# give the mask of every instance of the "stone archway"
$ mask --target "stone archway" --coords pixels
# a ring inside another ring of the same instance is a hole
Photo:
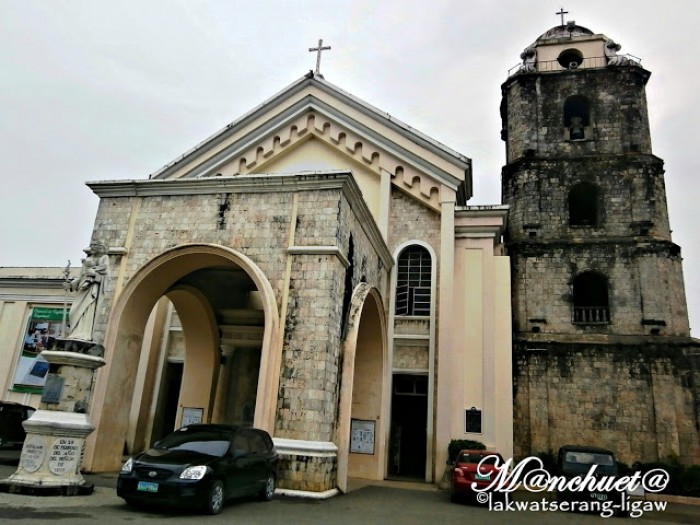
[[[369,479],[384,479],[386,458],[386,440],[388,409],[387,405],[389,380],[388,369],[386,315],[379,291],[364,282],[356,287],[351,303],[347,333],[343,348],[341,385],[337,432],[338,460],[338,488],[345,493],[347,489],[347,477],[359,477]],[[352,419],[356,420],[356,431],[372,433],[374,445],[360,453],[350,453]]]
[[[168,250],[152,259],[135,273],[113,303],[105,333],[106,365],[97,379],[91,413],[91,420],[96,429],[86,445],[84,465],[88,471],[112,471],[120,468],[124,441],[127,433],[131,395],[134,385],[145,326],[153,306],[164,295],[168,295],[181,313],[183,328],[191,333],[201,332],[202,339],[190,341],[191,349],[209,365],[191,373],[191,381],[205,381],[203,396],[207,397],[205,421],[209,421],[212,407],[212,393],[218,372],[218,363],[215,352],[219,340],[215,324],[205,302],[194,289],[176,285],[182,278],[202,269],[213,268],[232,268],[243,270],[254,284],[260,294],[265,320],[262,339],[261,362],[258,380],[254,424],[272,433],[279,380],[280,351],[278,334],[279,316],[276,301],[271,286],[260,268],[243,254],[223,246],[207,244],[186,244]],[[182,388],[189,389],[184,383]]]
[[[172,303],[180,318],[185,338],[185,347],[187,356],[184,362],[184,369],[180,397],[188,406],[201,407],[205,410],[203,421],[210,421],[212,412],[213,396],[216,385],[213,379],[218,369],[217,354],[210,349],[219,347],[219,340],[216,319],[207,300],[199,290],[191,286],[184,286],[180,285],[168,291],[167,296]],[[181,425],[181,415],[177,414],[176,427]],[[208,384],[212,386],[208,389],[202,387]]]

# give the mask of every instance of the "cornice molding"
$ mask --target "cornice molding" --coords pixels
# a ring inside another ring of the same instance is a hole
[[[290,246],[287,250],[288,253],[292,255],[334,255],[338,257],[343,265],[347,268],[351,265],[347,258],[337,246]]]
[[[390,269],[393,265],[393,260],[380,231],[373,217],[351,172],[345,170],[333,171],[315,172],[287,175],[243,175],[232,177],[213,177],[201,179],[182,178],[178,179],[155,179],[108,181],[95,181],[86,183],[99,198],[116,198],[218,194],[223,193],[232,193],[236,194],[311,191],[335,189],[340,190],[347,200],[360,225],[380,257],[385,268]]]
[[[314,88],[336,99],[424,149],[464,170],[465,179],[471,189],[471,160],[465,156],[432,139],[397,119],[326,81],[321,77],[308,74],[303,77],[189,150],[150,176],[150,178],[166,178],[181,168],[183,162],[188,162],[222,144],[250,123],[262,117],[273,108],[287,101],[308,88]],[[274,116],[251,134],[225,149],[241,149],[242,142],[259,142],[262,137],[279,129],[285,120],[314,108],[327,116],[334,116],[339,122],[364,131],[365,136],[386,147],[393,144],[385,138],[312,95],[308,95],[279,114]],[[429,173],[435,170],[435,174],[445,178],[443,182],[450,187],[460,180],[431,165]],[[191,176],[201,176],[200,169],[215,169],[210,165],[196,167]],[[423,166],[427,163],[419,156],[414,155],[411,160]],[[400,147],[394,144],[389,150]]]
[[[65,279],[35,278],[28,276],[21,278],[0,278],[0,288],[17,288],[21,289],[32,288],[43,288],[52,290],[57,289],[62,289]]]
[[[313,172],[295,174],[264,174],[201,178],[117,180],[109,181],[92,181],[85,183],[100,198],[169,196],[214,194],[225,193],[246,193],[261,192],[265,193],[336,189],[340,189],[346,184],[345,177],[352,178],[351,173],[345,170]]]
[[[421,156],[387,139],[381,134],[346,115],[327,103],[309,95],[268,120],[254,131],[234,142],[192,168],[179,178],[205,178],[219,176],[224,171],[224,176],[247,174],[254,170],[264,171],[264,164],[286,153],[291,148],[314,136],[331,148],[372,170],[383,169],[391,173],[394,184],[426,202],[430,206],[439,211],[440,205],[433,192],[440,194],[442,185],[457,192],[462,180],[427,161]],[[467,173],[471,165],[458,159],[451,159],[453,164]],[[167,178],[178,171],[174,169],[157,175],[155,179]],[[420,181],[418,188],[414,188],[414,182],[417,177]],[[211,148],[199,152],[204,156]],[[356,143],[362,145],[358,151],[355,147]],[[378,165],[373,159],[378,154]],[[317,125],[321,120],[325,124]],[[347,138],[339,139],[343,134]],[[189,162],[195,162],[195,156]]]
[[[455,213],[455,238],[494,238],[498,243],[506,227],[509,205],[493,205],[491,206],[469,206],[456,208]]]
[[[0,292],[0,302],[25,302],[32,303],[33,306],[41,306],[46,305],[50,307],[63,307],[63,296],[53,295],[27,294],[7,294]],[[73,298],[71,297],[67,302],[68,307],[72,304]]]

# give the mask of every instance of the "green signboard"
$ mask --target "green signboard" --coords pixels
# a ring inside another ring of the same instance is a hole
[[[60,337],[64,312],[63,308],[39,307],[34,307],[31,312],[23,336],[21,351],[14,378],[13,390],[18,391],[36,393],[41,393],[45,383],[49,367],[45,359],[40,356],[41,352],[54,347],[56,338]]]

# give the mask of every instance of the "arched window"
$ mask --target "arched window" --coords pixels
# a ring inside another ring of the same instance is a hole
[[[563,123],[568,133],[567,140],[582,140],[590,137],[590,130],[587,134],[586,131],[591,127],[590,103],[587,97],[578,95],[574,95],[567,98],[564,103],[563,110]]]
[[[604,275],[591,271],[579,274],[573,281],[573,324],[608,324],[610,321],[610,315],[608,295],[608,284],[607,279]]]
[[[431,291],[431,257],[428,251],[420,246],[410,246],[403,250],[399,256],[397,266],[396,308],[395,312],[397,316],[405,315],[426,316],[430,315]]]
[[[568,197],[569,219],[569,225],[574,226],[598,226],[600,221],[599,206],[599,188],[594,184],[586,182],[582,182],[573,186],[570,191]]]
[[[581,52],[577,49],[573,48],[569,48],[561,52],[557,59],[557,60],[562,67],[566,69],[575,69],[579,67],[583,62],[583,56]]]

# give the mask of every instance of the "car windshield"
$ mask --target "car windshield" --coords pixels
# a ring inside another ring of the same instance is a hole
[[[473,463],[478,464],[485,458],[483,465],[494,465],[498,461],[500,465],[504,462],[501,457],[497,455],[489,454],[482,454],[468,453],[462,455],[459,461],[463,463]]]
[[[230,443],[226,434],[219,432],[205,431],[187,432],[187,428],[169,435],[155,445],[154,448],[159,449],[164,449],[172,451],[188,451],[195,452],[217,457],[221,457],[225,455],[229,449]]]
[[[614,460],[611,454],[598,453],[577,452],[567,452],[565,456],[565,462],[570,463],[589,466],[594,464],[604,466],[614,466]]]
[[[570,474],[582,474],[589,471],[592,466],[595,465],[597,473],[608,475],[617,475],[618,471],[614,458],[611,454],[603,452],[571,451],[567,451],[564,455],[562,467],[563,471]]]

